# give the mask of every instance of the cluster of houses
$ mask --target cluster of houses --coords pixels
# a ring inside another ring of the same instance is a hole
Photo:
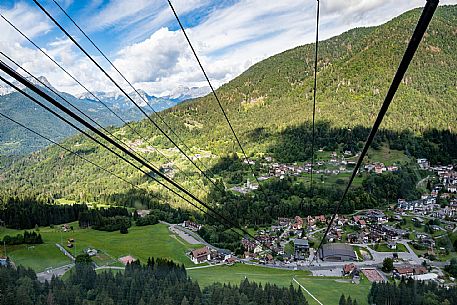
[[[183,222],[182,226],[190,230],[195,232],[199,231],[202,227],[202,225],[191,221],[188,221],[188,220]]]
[[[206,246],[201,248],[195,249],[189,252],[188,254],[190,258],[195,264],[199,264],[207,262],[217,263],[224,262],[231,264],[235,263],[237,261],[236,257],[232,255],[231,251],[224,249],[211,249]]]
[[[409,201],[402,199],[398,199],[396,209],[398,213],[407,212],[412,212],[418,214],[426,215],[431,213],[435,210],[439,209],[441,207],[437,203],[437,196],[431,195],[423,195],[421,199]]]
[[[316,225],[320,223],[325,224],[327,220],[324,215],[317,216],[309,216],[305,218],[298,216],[291,218],[278,217],[278,224],[273,226],[268,230],[259,230],[256,235],[256,243],[248,239],[242,239],[241,243],[244,248],[244,259],[258,259],[259,261],[267,263],[273,260],[270,250],[266,250],[260,245],[263,245],[283,257],[284,261],[296,261],[306,259],[309,255],[310,244],[308,240],[303,238],[303,230],[305,227],[312,228],[316,228]],[[292,253],[286,253],[285,248],[288,243],[293,243],[293,249]]]
[[[231,190],[239,193],[246,194],[259,188],[259,185],[255,183],[251,183],[248,179],[242,186],[235,186],[231,188]]]
[[[310,166],[306,166],[290,165],[277,163],[273,163],[269,165],[269,176],[271,177],[275,177],[284,178],[284,176],[297,176],[303,173],[309,172],[310,170]]]
[[[432,170],[437,173],[438,176],[441,184],[442,184],[445,190],[449,193],[457,194],[457,171],[455,170],[454,169],[452,165],[448,165],[446,166],[441,166],[433,167]]]
[[[348,242],[361,244],[366,243],[378,243],[386,241],[389,248],[394,249],[396,248],[395,240],[396,241],[409,235],[409,231],[393,227],[387,224],[388,218],[383,212],[375,210],[369,211],[364,215],[359,215],[353,216],[352,224],[357,226],[360,230],[360,232],[348,234],[347,237]],[[396,220],[402,220],[400,218]]]
[[[452,220],[457,218],[457,171],[455,171],[452,165],[431,167],[427,159],[416,159],[421,168],[434,171],[439,176],[439,184],[435,185],[430,194],[423,195],[420,199],[408,201],[403,199],[398,199],[396,207],[396,211],[400,213],[411,213],[417,216],[427,216],[445,220]],[[450,203],[443,207],[438,204],[438,196],[446,200]]]
[[[368,164],[364,166],[364,169],[368,172],[374,172],[377,174],[381,174],[385,172],[395,172],[399,170],[398,166],[393,165],[389,166],[385,166],[384,163],[375,163],[371,164]]]
[[[440,219],[457,219],[457,198],[453,198],[455,199],[451,199],[450,203],[443,208],[441,208],[438,210],[431,213],[430,216]]]
[[[261,164],[263,167],[268,169],[268,173],[258,177],[259,181],[267,180],[273,177],[281,179],[287,176],[299,176],[305,173],[310,173],[312,165],[310,162],[303,165],[291,164],[285,164],[274,162],[272,158],[266,155],[265,159],[266,163]],[[339,157],[335,151],[330,154],[331,159],[325,162],[321,161],[316,162],[313,172],[319,174],[336,175],[345,172],[352,172],[345,167],[348,166],[355,166],[355,161],[345,160],[345,156],[352,156],[351,151],[346,151],[343,156]],[[249,181],[245,185],[232,188],[232,190],[243,193],[246,193],[258,188],[252,188],[258,185],[248,185]],[[242,161],[247,164],[255,164],[255,161],[249,159]],[[328,164],[329,168],[325,169],[318,169],[318,168]]]

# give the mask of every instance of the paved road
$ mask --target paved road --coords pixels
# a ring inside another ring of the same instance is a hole
[[[181,226],[172,224],[170,225],[169,226],[169,230],[177,235],[187,242],[192,245],[196,244],[200,244],[202,243],[198,240],[192,235],[187,233]]]
[[[219,248],[217,248],[209,243],[208,243],[201,237],[195,232],[176,224],[172,224],[162,221],[160,221],[160,223],[168,225],[169,227],[173,227],[182,231],[189,235],[198,241],[200,245],[201,244],[205,245],[209,248],[212,249],[219,250]]]
[[[51,280],[53,276],[59,277],[63,275],[66,272],[71,269],[74,265],[73,263],[59,267],[51,269],[49,269],[43,272],[37,273],[37,279],[41,282],[49,281]]]
[[[101,267],[96,267],[95,270],[103,270],[107,269],[118,270],[125,270],[125,267],[113,266],[99,266]]]
[[[69,252],[61,245],[57,243],[55,244],[59,249],[60,251],[74,262],[75,260],[74,256]]]
[[[418,265],[422,263],[423,259],[420,259],[411,248],[408,244],[409,240],[401,240],[396,242],[399,244],[403,244],[407,248],[408,252],[378,252],[369,247],[367,244],[357,244],[357,247],[358,246],[365,249],[370,252],[371,256],[372,254],[373,262],[376,264],[382,264],[383,260],[388,257],[392,258],[393,253],[397,253],[399,259]]]

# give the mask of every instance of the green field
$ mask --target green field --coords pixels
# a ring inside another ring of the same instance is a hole
[[[406,247],[406,246],[402,244],[398,244],[396,245],[396,249],[392,249],[388,248],[387,244],[383,243],[381,244],[377,244],[376,246],[370,245],[369,247],[374,250],[380,252],[409,252]]]
[[[43,271],[47,268],[52,267],[57,267],[65,265],[71,263],[71,260],[61,253],[59,249],[54,245],[49,244],[45,243],[46,244],[34,245],[21,245],[7,246],[7,254],[13,262],[17,265],[21,265],[29,267],[38,272]]]
[[[298,271],[277,269],[243,264],[236,264],[232,266],[226,265],[189,270],[187,271],[191,278],[197,280],[201,286],[207,286],[215,282],[225,283],[238,284],[247,277],[250,280],[262,283],[272,283],[281,286],[290,286],[293,276],[310,276],[310,271]]]
[[[192,279],[197,280],[202,287],[207,286],[215,282],[235,284],[237,285],[246,278],[252,281],[263,283],[272,283],[280,286],[287,287],[294,282],[292,281],[293,277],[320,301],[326,305],[338,304],[341,294],[350,295],[352,299],[357,298],[358,304],[367,305],[367,295],[371,285],[366,279],[362,279],[359,285],[351,284],[345,278],[312,277],[308,271],[298,271],[277,269],[241,264],[237,264],[233,266],[220,266],[198,269],[188,270],[188,273]],[[319,305],[305,291],[304,294],[310,305]]]
[[[385,146],[378,150],[375,150],[371,148],[368,151],[366,159],[365,159],[367,163],[381,162],[388,166],[395,164],[405,164],[412,160],[408,156],[407,157],[403,151],[393,150]]]
[[[28,251],[26,245],[16,246],[7,246],[7,252],[14,262],[32,268],[36,271],[43,271],[46,267],[63,265],[70,261],[56,248],[55,243],[61,243],[66,245],[66,241],[70,238],[75,239],[75,248],[67,250],[74,254],[81,254],[85,248],[94,248],[103,252],[94,259],[98,264],[106,264],[115,265],[118,258],[126,255],[130,255],[143,261],[146,261],[148,257],[161,257],[171,259],[178,263],[182,263],[187,266],[193,266],[193,264],[185,254],[189,249],[197,248],[202,245],[191,245],[184,241],[180,238],[170,233],[166,225],[162,224],[142,227],[133,227],[129,229],[129,233],[124,235],[119,233],[118,231],[112,232],[97,231],[92,229],[76,229],[72,232],[61,232],[56,225],[55,229],[47,228],[40,228],[40,232],[45,243],[41,245],[35,245],[35,248]],[[0,238],[7,234],[13,235],[24,232],[21,230],[1,229],[0,234]],[[77,228],[77,223],[72,223],[73,227]]]

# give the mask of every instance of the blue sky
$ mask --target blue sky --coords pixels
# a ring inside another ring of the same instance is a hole
[[[179,29],[166,0],[56,0],[78,23],[126,76],[139,87],[154,95],[169,95],[183,87],[206,87],[204,79]],[[174,0],[173,3],[185,26],[214,84],[218,86],[237,76],[254,63],[267,57],[302,44],[312,42],[315,34],[315,16],[316,0]],[[109,91],[114,89],[92,64],[87,60],[38,8],[32,0],[17,1],[1,0],[0,12],[22,30],[92,90]],[[321,19],[320,38],[326,39],[355,27],[378,25],[410,9],[423,5],[426,0],[321,0]],[[54,86],[61,90],[78,95],[82,90],[0,19],[0,49],[12,57],[34,73],[47,77]],[[52,0],[38,0],[84,46],[96,57],[103,66],[109,67],[62,13]],[[443,0],[441,4],[456,4],[457,0]]]

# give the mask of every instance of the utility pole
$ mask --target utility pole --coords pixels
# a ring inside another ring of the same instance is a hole
[[[7,257],[6,246],[6,241],[4,241],[4,256]]]

